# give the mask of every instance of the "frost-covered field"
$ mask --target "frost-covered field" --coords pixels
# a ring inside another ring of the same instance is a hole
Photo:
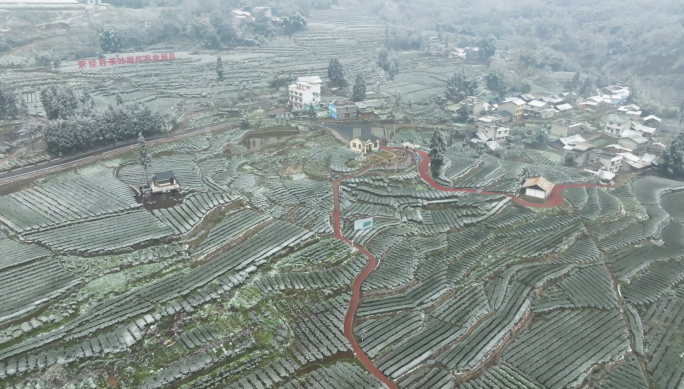
[[[152,172],[174,170],[182,187],[180,194],[142,201],[135,189],[147,180],[133,159],[122,158],[53,177],[0,198],[0,276],[4,298],[0,310],[0,378],[11,388],[38,388],[58,379],[61,386],[102,387],[112,378],[131,388],[304,388],[326,383],[331,387],[382,388],[382,384],[356,361],[342,327],[350,299],[350,285],[369,260],[332,236],[332,176],[356,171],[352,154],[323,131],[306,131],[253,153],[237,146],[251,131],[235,129],[210,136],[197,136],[152,147]],[[637,386],[655,381],[661,387],[676,389],[683,381],[678,350],[667,346],[682,341],[676,325],[684,310],[684,229],[676,204],[682,186],[677,182],[647,176],[616,189],[578,188],[564,190],[565,205],[550,209],[524,208],[505,196],[444,192],[426,187],[414,167],[400,172],[375,170],[341,181],[339,195],[342,234],[368,249],[380,263],[365,280],[354,327],[355,339],[380,371],[401,387],[528,388],[621,387],[625,379]],[[536,164],[506,161],[452,149],[442,178],[459,187],[482,187],[515,195],[521,177],[542,173],[555,183],[588,182],[591,178],[580,171],[542,162]],[[353,220],[374,217],[374,229],[353,231]],[[419,138],[415,131],[398,135]]]

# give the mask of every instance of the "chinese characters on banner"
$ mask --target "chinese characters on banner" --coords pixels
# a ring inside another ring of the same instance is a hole
[[[175,60],[175,53],[160,53],[162,54],[144,55],[109,58],[105,58],[85,60],[78,60],[78,68],[95,67],[100,67],[120,65],[137,63],[152,62]]]

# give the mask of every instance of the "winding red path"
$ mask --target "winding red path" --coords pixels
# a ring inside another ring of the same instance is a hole
[[[387,378],[372,362],[365,354],[356,341],[353,331],[353,324],[360,297],[360,289],[363,282],[375,267],[376,259],[368,250],[358,245],[353,246],[368,257],[369,261],[365,268],[356,278],[351,286],[352,296],[344,321],[344,334],[350,343],[355,355],[366,368],[376,377],[392,389],[397,389],[396,385]],[[510,194],[503,194],[516,203],[526,206],[538,208],[553,207],[561,205],[564,201],[561,195],[562,189],[583,187],[604,186],[595,184],[586,183],[582,184],[576,184],[556,185],[544,203],[532,203],[521,199]],[[333,216],[334,235],[338,239],[349,244],[353,244],[342,235],[340,227],[339,188],[341,180],[352,178],[369,171],[372,165],[353,174],[335,180],[332,185],[334,205]],[[430,160],[427,152],[415,150],[421,157],[419,172],[422,179],[435,189],[452,192],[464,192],[475,193],[475,189],[461,188],[450,188],[440,185],[433,180],[430,174],[429,167]],[[502,193],[483,191],[482,194],[500,195]],[[381,147],[383,149],[392,150],[397,148]]]

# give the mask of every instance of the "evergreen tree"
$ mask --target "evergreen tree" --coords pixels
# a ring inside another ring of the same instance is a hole
[[[479,43],[479,53],[480,57],[485,59],[490,58],[495,55],[496,49],[496,38],[490,34],[490,35],[481,39]]]
[[[458,102],[470,96],[475,95],[478,85],[477,78],[466,76],[465,71],[462,67],[458,72],[454,73],[447,81],[447,97],[453,101]]]
[[[146,179],[149,188],[148,167],[151,167],[152,162],[151,158],[149,154],[145,139],[141,131],[138,136],[138,144],[139,148],[138,152],[140,165],[144,167]]]
[[[344,88],[347,84],[347,80],[344,74],[344,68],[338,58],[331,58],[330,63],[328,69],[328,77],[330,80],[332,85],[337,87]]]
[[[122,105],[123,103],[123,99],[122,99],[120,94],[117,92],[115,100],[117,105]]]
[[[669,150],[664,150],[661,157],[662,161],[661,168],[664,173],[671,176],[681,177],[684,176],[684,133],[679,133],[672,143]]]
[[[20,99],[15,91],[11,88],[9,84],[0,82],[0,120],[17,117],[20,111],[19,106],[21,105],[19,102]]]
[[[521,84],[521,92],[524,94],[530,93],[532,89],[532,86],[529,80],[523,80]]]
[[[391,62],[389,66],[388,73],[389,79],[393,81],[397,72],[397,68],[394,62]]]
[[[98,37],[102,51],[106,53],[115,53],[120,52],[121,46],[120,42],[118,38],[116,29],[112,26],[105,26],[100,32]]]
[[[283,17],[283,22],[284,32],[288,35],[292,35],[293,33],[302,29],[307,26],[307,21],[302,15],[296,12],[294,14]]]
[[[441,170],[444,165],[444,154],[447,148],[447,143],[443,135],[439,129],[436,129],[431,139],[430,144],[429,159],[430,157],[430,165],[433,176],[437,177],[441,172]]]
[[[95,102],[93,98],[90,93],[86,90],[84,90],[81,97],[81,103],[83,107],[83,114],[87,116],[91,116],[90,115],[95,106]]]
[[[216,69],[217,75],[219,80],[223,80],[223,75],[224,71],[222,59],[219,55],[217,58],[217,62]]]
[[[356,102],[365,101],[367,93],[367,88],[365,80],[361,74],[358,74],[356,78],[355,83],[352,94],[352,101]]]
[[[595,95],[597,90],[596,82],[593,76],[589,75],[588,75],[582,83],[581,88],[580,86],[579,92],[582,96],[586,97],[590,97]]]
[[[485,76],[487,88],[496,93],[501,97],[505,97],[509,90],[510,89],[508,81],[505,75],[501,69],[491,69]]]
[[[74,115],[76,110],[78,107],[78,100],[74,92],[70,87],[51,85],[40,90],[40,99],[46,114],[46,116],[49,120],[60,119],[64,119]]]
[[[317,114],[313,105],[312,103],[309,108],[307,112],[307,115],[312,122],[316,119],[317,115]]]
[[[582,84],[580,77],[581,77],[580,70],[578,70],[573,77],[573,78],[566,83],[565,86],[566,91],[573,92],[577,92],[579,91]]]

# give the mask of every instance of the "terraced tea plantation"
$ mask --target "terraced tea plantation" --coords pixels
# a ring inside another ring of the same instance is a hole
[[[585,173],[551,164],[522,164],[450,149],[442,180],[457,188],[487,187],[496,194],[439,191],[426,183],[413,165],[401,171],[359,170],[348,150],[324,130],[306,130],[252,153],[236,146],[255,132],[234,129],[153,146],[152,172],[175,171],[181,192],[144,199],[136,191],[147,179],[133,157],[106,161],[42,179],[17,192],[0,197],[0,353],[0,380],[5,388],[343,388],[574,388],[647,388],[680,389],[684,384],[684,332],[684,229],[677,206],[682,183],[648,176],[616,188],[579,187],[562,191],[565,203],[557,208],[525,207],[510,200],[523,176],[539,172],[555,183],[592,183]],[[297,43],[321,50],[346,42],[297,38]],[[371,255],[378,264],[355,290],[352,286],[368,264]],[[373,229],[354,231],[354,220],[373,217]],[[360,362],[357,345],[373,365]],[[341,236],[355,243],[356,251]]]

